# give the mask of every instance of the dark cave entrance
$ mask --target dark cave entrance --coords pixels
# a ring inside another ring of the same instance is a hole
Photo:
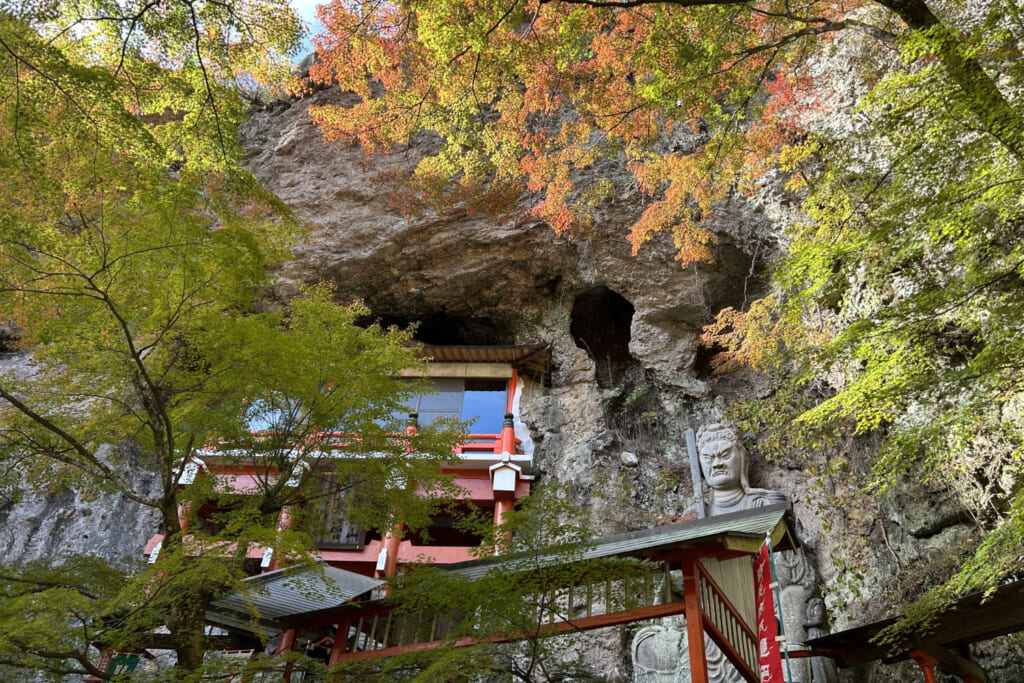
[[[693,369],[694,374],[698,379],[706,381],[713,378],[716,370],[715,361],[717,356],[727,350],[725,347],[715,342],[708,345],[702,344],[697,345]]]
[[[632,318],[635,311],[634,306],[622,296],[605,286],[599,286],[584,291],[575,298],[571,314],[570,332],[576,345],[586,351],[595,362],[598,385],[604,388],[616,386],[637,363],[629,351]]]

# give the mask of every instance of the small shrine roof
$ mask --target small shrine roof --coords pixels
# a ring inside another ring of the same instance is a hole
[[[212,602],[206,612],[206,620],[210,623],[230,630],[261,634],[266,637],[271,637],[280,631],[278,620],[287,616],[337,607],[383,584],[383,580],[366,576],[323,564],[315,566],[302,565],[273,571],[247,578],[243,582],[246,589],[230,593]]]
[[[824,651],[836,659],[840,666],[847,667],[877,660],[892,662],[908,658],[911,650],[918,649],[930,653],[941,653],[1006,634],[1024,631],[1024,580],[1015,580],[1003,584],[990,593],[980,592],[969,594],[957,600],[945,611],[938,614],[927,631],[907,635],[903,641],[886,646],[872,641],[885,628],[896,623],[897,617],[892,617],[810,640],[808,644],[812,649]],[[942,666],[957,674],[956,668],[969,666],[963,662],[940,661]],[[982,680],[975,671],[966,671],[965,675]]]
[[[656,560],[675,552],[688,550],[700,554],[701,547],[740,554],[755,554],[767,536],[771,536],[775,550],[791,549],[797,546],[790,505],[782,503],[748,510],[593,539],[577,559],[584,560],[612,557],[632,557]],[[494,558],[446,565],[444,569],[472,578],[480,577],[496,566],[513,564],[528,554],[512,554]],[[545,559],[556,565],[559,561],[558,555],[552,555]],[[529,555],[530,566],[535,566],[539,558]]]

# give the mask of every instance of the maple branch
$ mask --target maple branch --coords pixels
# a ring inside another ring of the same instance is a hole
[[[80,585],[66,581],[49,580],[40,578],[28,578],[4,572],[0,572],[0,580],[15,583],[24,584],[27,586],[35,586],[41,588],[66,588],[71,589],[88,598],[95,600],[100,600],[102,596]]]
[[[36,73],[44,80],[48,82],[64,96],[94,127],[98,127],[98,123],[92,116],[87,109],[85,109],[57,79],[49,75],[41,69],[13,49],[8,43],[4,41],[2,35],[0,35],[0,45],[12,58],[18,64],[24,65],[28,69]]]
[[[101,670],[94,665],[87,654],[73,650],[63,651],[50,650],[33,647],[27,643],[21,642],[14,636],[7,634],[12,643],[23,651],[43,659],[66,660],[73,660],[83,669],[75,669],[48,664],[42,665],[43,670],[63,675],[90,675],[103,680],[110,680],[113,676],[107,672]],[[0,660],[0,664],[9,664],[19,668],[20,663],[14,660]]]
[[[26,155],[21,145],[21,136],[18,134],[21,108],[21,67],[37,74],[45,81],[51,84],[73,108],[77,110],[92,127],[94,137],[98,143],[100,136],[100,124],[93,116],[72,94],[57,78],[48,74],[19,53],[0,36],[0,47],[10,55],[14,62],[15,70],[15,84],[16,94],[14,136],[19,156],[34,181],[35,179],[26,160]]]
[[[212,109],[222,156],[226,163],[229,158],[228,149],[221,121],[221,116],[216,101],[211,82],[202,53],[200,28],[201,24],[196,14],[195,6],[192,1],[186,1],[192,20],[192,31],[194,38],[196,58],[201,71],[208,102]]]
[[[868,34],[884,42],[891,44],[896,41],[897,36],[876,27],[854,20],[846,20],[835,22],[822,19],[820,20],[809,20],[803,23],[815,23],[819,25],[806,27],[785,35],[775,42],[762,44],[736,52],[733,56],[749,57],[765,51],[784,47],[802,38],[850,29],[854,29]]]
[[[514,0],[512,2],[497,21],[492,24],[484,34],[483,38],[488,38],[508,17],[518,5],[519,0]],[[465,46],[460,52],[452,57],[449,61],[449,65],[453,64],[473,48],[471,44]],[[479,63],[479,51],[478,53],[477,63]]]
[[[150,0],[133,15],[101,15],[82,17],[57,34],[57,38],[72,30],[77,24],[87,22],[101,22],[124,23],[129,22],[128,30],[124,34],[121,46],[118,64],[114,71],[115,75],[120,74],[126,60],[131,37],[144,15],[157,5],[161,4],[162,0]]]
[[[848,18],[838,22],[822,17],[803,17],[790,11],[780,12],[772,12],[755,7],[751,7],[751,12],[765,17],[780,18],[803,24],[817,24],[824,27],[828,27],[828,31],[836,31],[848,29],[856,30],[871,36],[887,44],[894,44],[900,36],[891,32],[873,25],[854,19]]]
[[[0,397],[32,422],[55,436],[68,446],[70,450],[78,454],[82,460],[62,455],[58,452],[48,449],[48,454],[55,459],[78,468],[95,477],[96,473],[84,465],[87,463],[102,473],[102,477],[116,484],[119,490],[127,497],[141,504],[151,507],[158,507],[159,500],[137,493],[123,476],[100,460],[94,452],[69,433],[45,416],[33,410],[0,384]]]
[[[937,320],[966,304],[990,288],[1008,278],[1018,276],[1018,270],[1024,263],[1024,259],[1009,263],[1009,267],[995,274],[990,278],[971,287],[954,299],[945,307],[910,320],[896,326],[898,330],[908,329],[931,320]],[[880,336],[884,333],[880,330],[867,336],[869,337]]]

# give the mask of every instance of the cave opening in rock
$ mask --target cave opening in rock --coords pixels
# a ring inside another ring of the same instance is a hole
[[[630,367],[636,363],[629,351],[629,345],[632,320],[635,310],[632,304],[622,296],[605,286],[598,286],[584,291],[575,298],[571,314],[570,332],[576,345],[586,351],[595,362],[598,385],[607,388],[618,384]]]
[[[697,378],[705,381],[714,377],[716,368],[715,363],[716,357],[727,350],[725,347],[715,342],[708,344],[699,344],[696,349],[693,371]]]

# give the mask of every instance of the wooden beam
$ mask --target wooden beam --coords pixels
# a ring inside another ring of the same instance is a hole
[[[466,378],[477,379],[487,378],[500,379],[506,379],[512,377],[513,367],[511,363],[486,362],[481,363],[457,362],[431,362],[421,371],[413,369],[404,369],[399,372],[400,377]]]
[[[764,535],[752,536],[743,534],[731,533],[723,536],[723,543],[726,548],[747,555],[756,555],[764,541]],[[771,533],[772,547],[778,550],[782,550],[797,547],[789,533],[789,526],[781,519]]]

